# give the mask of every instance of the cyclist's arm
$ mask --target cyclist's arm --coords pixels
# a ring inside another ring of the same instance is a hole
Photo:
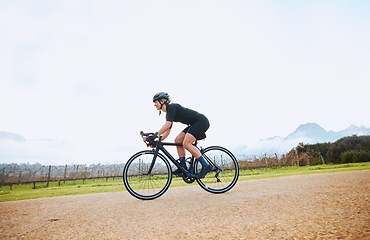
[[[158,132],[158,135],[162,135],[162,139],[164,140],[169,134],[172,126],[172,122],[170,121],[166,121],[166,122]]]
[[[164,140],[169,136],[171,129],[168,129],[165,133],[161,135],[162,137],[162,142]]]

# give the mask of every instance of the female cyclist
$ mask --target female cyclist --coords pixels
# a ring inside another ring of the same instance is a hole
[[[200,140],[206,137],[205,133],[208,129],[210,125],[208,119],[202,114],[190,109],[182,107],[180,104],[172,103],[168,94],[164,92],[161,92],[156,94],[153,98],[154,105],[161,115],[161,111],[166,112],[166,122],[156,134],[158,136],[162,136],[162,140],[166,139],[170,133],[173,122],[179,122],[188,125],[175,139],[175,143],[182,143],[182,146],[176,146],[180,161],[180,165],[186,169],[185,154],[186,156],[185,149],[191,153],[202,165],[202,170],[194,177],[201,178],[213,169],[212,168],[203,157],[198,149],[193,144],[196,140]],[[182,169],[177,169],[172,173],[178,176],[182,175]]]

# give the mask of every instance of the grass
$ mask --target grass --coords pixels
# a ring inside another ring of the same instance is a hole
[[[125,190],[123,185],[122,178],[118,179],[108,179],[108,182],[104,179],[96,180],[74,181],[68,181],[64,184],[65,183],[61,182],[60,187],[57,182],[53,182],[49,183],[49,187],[47,188],[45,183],[40,183],[36,184],[36,189],[33,189],[33,184],[15,185],[12,186],[11,190],[9,186],[4,186],[0,187],[0,202],[9,201],[30,199],[50,197],[64,196],[69,195],[79,195],[95,193],[114,192]]]
[[[57,182],[50,183],[48,188],[46,188],[46,183],[36,184],[36,188],[33,190],[33,184],[19,185],[13,185],[11,190],[9,186],[4,186],[0,187],[0,202],[20,200],[40,198],[73,195],[78,195],[96,193],[126,191],[121,178],[116,179],[86,180],[84,181],[69,181],[65,183],[61,182],[60,187]],[[239,181],[243,181],[288,176],[324,173],[350,171],[370,169],[370,162],[366,162],[364,163],[356,163],[333,165],[328,165],[306,166],[300,167],[294,166],[288,167],[266,168],[251,170],[244,170],[240,171]],[[188,184],[184,183],[181,178],[173,178],[171,185],[171,187],[188,186]],[[197,185],[195,181],[192,185]]]
[[[370,162],[366,162],[362,163],[351,163],[347,164],[327,165],[305,166],[298,167],[296,166],[281,167],[275,168],[266,168],[251,170],[244,170],[240,172],[239,181],[243,181],[250,180],[270,178],[289,176],[300,175],[316,174],[321,173],[342,172],[347,171],[353,171],[370,169]]]

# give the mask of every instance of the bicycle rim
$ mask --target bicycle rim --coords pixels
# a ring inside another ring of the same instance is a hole
[[[154,199],[162,195],[166,192],[170,185],[172,178],[172,174],[170,165],[163,155],[158,154],[150,174],[148,174],[149,167],[152,163],[154,155],[153,151],[142,151],[132,156],[126,164],[123,173],[123,178],[124,184],[129,193],[135,197],[144,200],[149,200]]]
[[[226,149],[222,147],[217,146],[213,146],[204,149],[203,155],[205,159],[209,162],[211,162],[219,168],[217,175],[217,170],[211,172],[207,174],[205,178],[197,179],[198,184],[204,189],[209,192],[214,193],[223,193],[231,189],[236,183],[238,179],[239,175],[239,168],[238,163],[235,157],[231,152]],[[201,164],[197,161],[195,164],[198,173],[201,168]]]

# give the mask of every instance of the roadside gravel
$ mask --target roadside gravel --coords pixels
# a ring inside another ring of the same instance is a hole
[[[370,239],[370,170],[348,172],[317,174],[238,182],[232,190],[223,194],[211,194],[196,186],[171,188],[160,198],[150,201],[142,201],[134,198],[126,192],[94,194],[17,201],[0,203],[0,239]]]

